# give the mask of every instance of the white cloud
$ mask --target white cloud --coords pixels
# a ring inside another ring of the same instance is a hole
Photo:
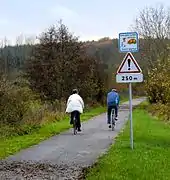
[[[49,9],[49,11],[48,11],[50,15],[53,20],[57,20],[62,19],[64,24],[68,27],[70,32],[79,37],[79,40],[85,41],[88,40],[98,40],[101,38],[105,37],[106,36],[101,34],[103,34],[102,31],[100,33],[100,29],[102,29],[102,26],[101,22],[97,20],[93,17],[89,15],[81,13],[80,14],[78,13],[73,9],[69,8],[65,6],[60,5],[56,5]],[[101,27],[96,32],[96,27],[100,25]]]

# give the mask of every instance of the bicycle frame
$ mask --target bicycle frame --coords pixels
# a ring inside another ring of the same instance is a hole
[[[115,124],[115,112],[114,107],[111,111],[111,120],[112,132],[114,130]]]
[[[74,135],[78,134],[77,133],[77,120],[75,116],[74,115],[73,122],[73,127]]]

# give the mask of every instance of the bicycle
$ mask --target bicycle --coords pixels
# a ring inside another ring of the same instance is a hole
[[[73,132],[75,136],[77,133],[77,120],[74,114],[73,123]]]
[[[111,113],[111,123],[112,131],[114,131],[115,125],[115,112],[114,108],[112,108]]]

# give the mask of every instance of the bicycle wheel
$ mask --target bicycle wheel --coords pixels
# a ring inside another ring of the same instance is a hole
[[[78,134],[77,133],[77,124],[75,116],[73,119],[73,127],[74,135]]]
[[[114,130],[115,124],[115,116],[114,118],[115,114],[114,109],[112,109],[111,114],[112,126],[112,132]]]

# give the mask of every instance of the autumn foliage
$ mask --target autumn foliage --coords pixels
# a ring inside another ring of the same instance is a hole
[[[136,28],[140,34],[144,39],[141,49],[145,55],[143,58],[147,65],[147,73],[145,74],[146,78],[145,88],[149,100],[152,105],[152,112],[158,116],[161,116],[165,120],[170,120],[170,113],[169,115],[170,109],[170,13],[169,9],[161,5],[156,7],[147,7],[140,12],[139,16],[136,20]]]
[[[146,83],[146,88],[148,97],[150,102],[153,103],[158,103],[166,104],[170,102],[170,66],[170,58],[168,58],[166,63],[161,63],[163,62],[159,61],[156,67],[150,71],[148,75],[148,79]]]

